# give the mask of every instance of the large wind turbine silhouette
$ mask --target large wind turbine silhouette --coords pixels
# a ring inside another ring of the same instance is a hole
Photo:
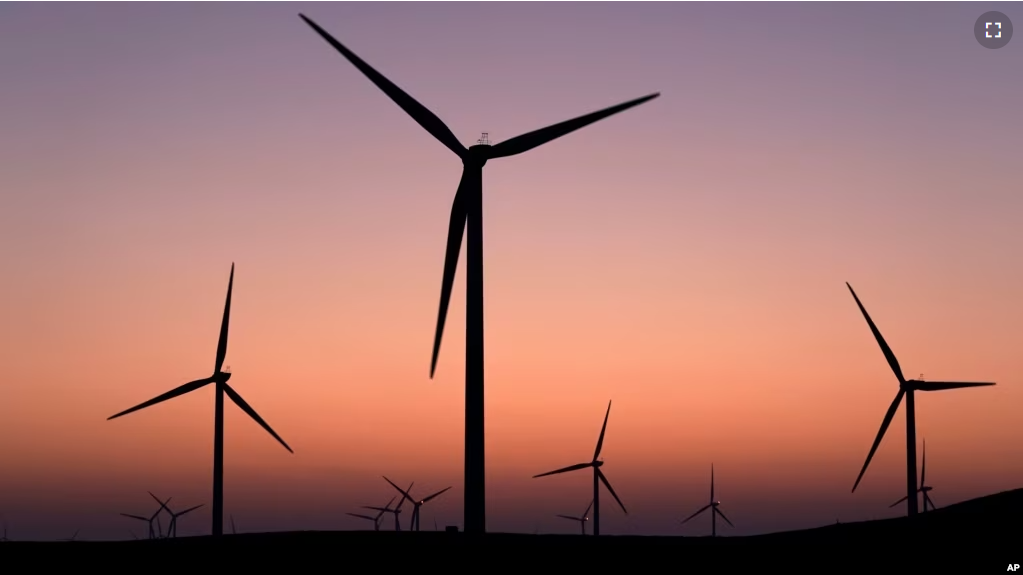
[[[434,375],[462,239],[463,229],[467,229],[465,404],[464,531],[471,534],[485,532],[484,357],[482,202],[482,170],[487,161],[522,153],[607,117],[656,98],[659,93],[649,95],[509,139],[491,146],[485,137],[473,146],[466,149],[438,117],[374,69],[309,18],[300,14],[301,18],[428,132],[458,156],[463,164],[463,172],[455,196],[450,217],[438,318],[431,361],[430,378]]]
[[[925,481],[926,463],[926,442],[923,440],[922,449],[922,462],[920,478],[920,484],[917,493],[922,493],[923,497],[923,508],[924,512],[936,509],[929,495],[933,488],[926,485]],[[909,498],[905,496],[889,506],[893,508]],[[916,492],[912,497],[916,497]]]
[[[865,309],[850,284],[846,282],[848,288],[894,373],[899,381],[899,390],[888,410],[862,468],[852,489],[854,493],[874,454],[878,448],[904,396],[906,401],[907,490],[908,513],[911,517],[918,513],[918,502],[915,496],[917,488],[916,481],[916,444],[915,421],[915,391],[935,391],[996,385],[992,382],[929,382],[921,380],[905,380],[899,362]]]
[[[285,442],[228,383],[232,373],[222,370],[227,351],[229,325],[234,269],[234,262],[232,264],[218,345],[214,371],[212,376],[187,383],[171,391],[107,418],[111,420],[199,389],[211,383],[215,383],[214,448],[212,514],[212,535],[218,537],[223,534],[223,488],[224,398],[225,394],[241,409],[261,426],[289,451],[293,453],[292,449]]]
[[[599,459],[611,406],[611,400],[609,403],[592,462],[582,463],[533,476],[536,478],[588,468],[593,468],[593,536],[600,536],[600,519],[599,486],[602,482],[627,515],[627,510],[600,469],[604,462]]]
[[[589,520],[588,516],[589,512],[593,505],[593,501],[591,501],[587,508],[581,516],[577,517],[559,514],[555,516],[565,519],[572,520],[580,523],[581,529],[581,534],[586,536],[586,530],[585,528],[586,524]]]
[[[728,524],[734,528],[734,526],[720,509],[720,502],[715,500],[714,479],[714,468],[712,463],[711,476],[710,500],[709,504],[700,509],[684,520],[679,523],[684,524],[709,509],[712,509],[712,537],[716,537],[716,518],[719,514]]]
[[[410,531],[420,531],[420,509],[426,503],[436,498],[452,487],[447,487],[420,500],[413,499],[410,494],[411,487],[407,490],[403,490],[390,480],[384,476],[385,480],[401,493],[403,500],[407,500],[414,505],[412,516],[410,519]]]

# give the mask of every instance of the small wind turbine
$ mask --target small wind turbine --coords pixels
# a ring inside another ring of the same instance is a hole
[[[168,528],[166,538],[176,538],[176,530],[178,518],[203,506],[203,504],[197,505],[180,512],[175,513],[164,503],[160,503],[161,509],[167,512],[171,517],[171,521]],[[160,502],[151,492],[150,494],[153,498]]]
[[[3,524],[3,534],[0,538],[0,542],[10,542],[10,539],[8,537],[8,529],[6,521],[6,519]]]
[[[284,441],[227,382],[231,377],[231,373],[222,370],[227,351],[228,336],[234,268],[233,262],[231,271],[219,339],[214,372],[210,377],[190,382],[157,397],[107,418],[111,420],[202,388],[211,383],[215,383],[214,455],[213,474],[212,535],[216,537],[223,535],[223,459],[224,437],[224,394],[261,426],[290,452],[294,452]]]
[[[390,509],[390,504],[394,501],[394,497],[385,507],[365,506],[362,508],[375,510],[381,513],[391,513],[394,518],[395,531],[400,531],[400,527],[399,514],[400,516],[402,506],[405,500],[403,495],[394,509]],[[410,491],[415,482],[412,482],[406,491]]]
[[[591,501],[589,505],[584,512],[580,517],[576,517],[564,515],[556,515],[557,517],[570,520],[576,521],[580,523],[581,529],[581,534],[585,536],[586,532],[585,526],[587,521],[589,521],[588,515],[590,510],[593,505],[593,501]]]
[[[906,380],[897,359],[848,282],[846,284],[896,377],[899,383],[899,390],[888,410],[852,490],[854,493],[874,454],[878,448],[904,396],[906,401],[907,489],[908,512],[910,516],[916,515],[918,511],[916,476],[916,464],[915,391],[935,391],[995,385],[995,383],[959,382],[927,382],[922,380]]]
[[[159,515],[165,506],[171,499],[170,497],[165,501],[156,500],[160,505],[152,515],[148,518],[132,514],[120,513],[121,516],[147,522],[148,526],[148,538],[153,539],[162,538],[162,524],[161,527],[161,532],[155,532],[153,526],[154,522],[158,520]],[[150,494],[152,496],[151,491]]]
[[[414,507],[410,523],[410,531],[420,531],[420,510],[423,505],[439,496],[451,488],[450,486],[420,500],[413,499],[409,493],[411,486],[408,491],[402,489],[385,477],[383,478],[402,494],[403,498],[408,500]]]
[[[66,539],[62,539],[61,541],[66,542],[75,542],[78,534],[80,530],[76,530],[72,536],[72,537]]]
[[[600,469],[604,463],[599,458],[604,438],[611,405],[610,400],[592,461],[588,463],[582,463],[537,475],[532,478],[536,478],[588,468],[593,468],[593,536],[600,536],[600,517],[599,486],[601,481],[627,515],[627,510]]]
[[[482,225],[482,178],[484,165],[490,160],[520,154],[598,121],[653,99],[660,95],[652,94],[512,138],[491,146],[485,136],[477,144],[466,149],[438,117],[374,69],[309,18],[300,14],[300,18],[436,139],[458,156],[463,165],[461,180],[456,191],[450,217],[438,320],[435,335],[430,373],[432,379],[435,370],[464,230],[467,229],[465,411],[464,532],[472,534],[485,533],[484,355]]]
[[[237,533],[233,516],[232,514],[230,517],[231,522],[232,534],[236,536]]]
[[[715,500],[714,485],[714,469],[712,464],[710,499],[710,503],[693,514],[679,524],[684,524],[708,509],[712,509],[712,537],[716,537],[716,518],[718,515],[732,527],[735,527],[719,508],[721,502]]]
[[[926,444],[924,440],[923,444],[922,455],[922,462],[920,480],[920,486],[916,493],[922,493],[923,497],[923,508],[924,512],[931,510],[935,510],[936,508],[931,499],[929,493],[933,488],[925,484],[926,460]],[[889,507],[893,508],[909,498],[904,496]],[[914,493],[914,498],[917,496]]]

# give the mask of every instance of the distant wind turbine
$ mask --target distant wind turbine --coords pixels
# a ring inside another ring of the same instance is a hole
[[[924,440],[923,444],[922,455],[922,462],[920,480],[920,485],[917,492],[923,494],[923,508],[924,512],[931,510],[935,510],[936,508],[931,499],[929,493],[933,488],[925,484],[926,460],[926,444]],[[904,496],[889,507],[893,508],[909,498],[905,496]],[[917,496],[914,493],[914,498]]]
[[[607,117],[656,98],[656,93],[506,140],[491,147],[485,133],[475,146],[465,148],[438,117],[374,69],[309,18],[300,14],[304,21],[428,132],[459,157],[463,165],[463,171],[451,211],[437,327],[434,341],[430,375],[434,374],[464,229],[467,228],[467,270],[466,331],[464,531],[471,534],[485,532],[484,365],[482,219],[482,169],[489,160],[523,153]]]
[[[72,537],[66,539],[62,539],[61,541],[66,542],[75,542],[78,534],[80,530],[76,530],[72,536]]]
[[[710,503],[699,510],[684,520],[679,523],[684,524],[707,510],[712,508],[712,537],[716,537],[716,518],[718,515],[728,523],[728,526],[735,527],[719,508],[721,502],[715,500],[714,479],[714,468],[712,463],[711,476]]]
[[[601,481],[626,514],[629,513],[600,469],[605,463],[599,459],[606,430],[611,404],[610,400],[592,461],[588,463],[582,463],[537,475],[532,478],[536,478],[588,468],[593,468],[593,536],[600,536],[600,515],[599,486]]]
[[[232,534],[237,534],[235,523],[233,516],[232,514],[230,517],[232,532]]]
[[[995,383],[959,382],[927,382],[922,380],[905,380],[899,362],[870,317],[848,281],[846,284],[895,375],[899,382],[899,390],[887,412],[864,464],[852,489],[854,493],[874,454],[878,448],[904,396],[906,401],[907,491],[908,513],[911,517],[918,513],[916,473],[915,391],[935,391],[995,385]]]
[[[152,515],[148,518],[133,514],[121,513],[122,516],[146,522],[148,525],[148,539],[154,539],[161,538],[163,534],[160,532],[154,531],[154,522],[158,520],[159,515],[171,498],[169,498],[165,501],[156,500],[160,505]]]
[[[409,493],[411,486],[409,490],[403,490],[386,477],[383,478],[401,493],[403,498],[409,501],[414,506],[412,516],[410,520],[410,531],[420,531],[420,508],[426,503],[436,498],[451,488],[450,486],[420,500],[413,499]]]
[[[174,512],[167,506],[166,502],[161,503],[157,497],[151,493],[149,494],[161,505],[161,509],[167,512],[171,516],[171,520],[166,537],[169,538],[176,538],[176,530],[178,518],[200,508],[204,505],[202,504],[197,505],[180,512]]]
[[[214,371],[212,376],[188,383],[157,397],[112,416],[108,420],[114,419],[202,388],[211,383],[215,384],[214,454],[213,475],[212,536],[219,536],[223,535],[223,488],[224,398],[225,394],[241,409],[285,447],[289,452],[293,453],[292,449],[284,441],[227,382],[232,374],[222,370],[227,351],[229,325],[234,268],[232,264],[220,334]]]
[[[395,498],[393,496],[392,498],[385,507],[378,510],[378,514],[374,517],[353,513],[347,513],[348,515],[372,521],[374,525],[374,530],[379,532],[380,528],[379,522],[382,517],[389,509]]]
[[[8,529],[6,521],[6,519],[3,524],[3,534],[1,538],[0,536],[0,542],[8,542],[12,541],[8,538]]]
[[[393,514],[395,531],[400,531],[400,527],[399,514],[400,516],[402,506],[405,500],[403,495],[398,502],[394,509],[390,509],[390,502],[384,507],[365,506],[362,508],[375,510],[382,513],[389,513]],[[411,483],[406,491],[410,491],[415,482]],[[395,500],[392,498],[391,503]]]
[[[593,505],[593,501],[591,501],[589,505],[584,512],[580,517],[569,516],[565,515],[555,515],[560,518],[576,521],[580,523],[581,531],[581,535],[586,535],[586,524],[589,520],[588,515],[590,510]]]

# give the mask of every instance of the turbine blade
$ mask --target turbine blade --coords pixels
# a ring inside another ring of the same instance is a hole
[[[371,506],[364,506],[361,508],[385,512],[392,511],[394,510],[389,509]]]
[[[572,517],[570,516],[557,514],[556,517],[562,518],[575,521],[580,521],[580,518]]]
[[[927,382],[921,381],[914,384],[914,389],[921,391],[935,391],[988,386],[993,386],[997,384],[990,382]]]
[[[563,468],[548,472],[533,476],[535,478],[568,472],[587,468],[592,467],[592,463],[582,463]]]
[[[891,368],[899,380],[900,384],[906,383],[900,366],[895,356],[862,304],[850,284],[846,282],[847,286],[873,334],[877,342],[881,348]]]
[[[161,510],[165,511],[169,514],[174,515],[167,505],[172,498],[168,498],[168,499],[164,501],[160,501],[160,499],[150,492],[148,492],[151,496],[160,506]],[[158,516],[159,511],[158,509],[157,514]]]
[[[896,412],[905,393],[901,388],[888,410],[864,464],[859,474],[852,490],[854,492],[865,472]]]
[[[718,507],[714,507],[714,512],[716,512],[721,518],[725,520],[728,525],[734,528],[734,526],[732,523]]]
[[[424,504],[435,498],[452,488],[450,486],[437,492],[423,499],[422,502]]]
[[[412,499],[407,491],[403,490],[395,484],[385,476],[382,477],[397,490],[402,494],[403,500],[407,500],[406,499],[412,503],[416,502]]]
[[[623,510],[623,512],[627,515],[628,513],[624,505],[621,501],[605,476],[599,468],[597,470],[597,474],[600,480],[608,490],[616,501],[620,506]]]
[[[136,515],[131,514],[121,513],[122,516],[148,522],[149,520],[150,519]]]
[[[491,147],[488,151],[488,159],[503,157],[519,154],[551,141],[600,120],[658,97],[659,93],[649,95],[626,102],[537,130],[503,141]]]
[[[467,218],[467,200],[468,186],[467,173],[464,169],[452,206],[450,217],[442,281],[442,286],[437,323],[431,361],[430,376],[432,380],[435,371],[445,323],[455,276],[462,240]]]
[[[203,507],[204,504],[200,504],[175,514],[176,518],[184,515],[199,508]]]
[[[205,379],[196,380],[182,385],[168,392],[121,412],[107,418],[108,421],[165,401],[169,400],[201,388],[215,381],[211,378],[203,378]]]
[[[593,505],[594,501],[592,499],[591,501],[586,509],[582,515],[581,518],[586,518]]]
[[[936,507],[932,499],[927,492],[925,492],[924,497],[926,501],[930,506],[932,510],[936,509]]]
[[[445,124],[434,114],[344,46],[331,35],[310,19],[303,15],[299,14],[302,19],[361,72],[429,133],[461,158],[466,150]]]
[[[889,506],[889,508],[894,508],[908,499],[908,496],[904,496]]]
[[[920,481],[920,485],[921,489],[925,484],[926,464],[926,442],[927,441],[923,440],[922,445],[922,461]]]
[[[704,506],[681,522],[681,525],[685,523],[696,517],[713,506],[709,504]]]
[[[376,521],[375,517],[371,517],[364,515],[352,513],[347,513],[347,515],[372,521]]]
[[[714,467],[712,463],[712,471],[710,495],[710,502],[713,503],[714,501],[715,486],[714,473]]]
[[[594,455],[593,460],[596,461],[600,454],[606,430],[607,423],[611,406],[611,402],[609,399],[609,403],[598,441]]]
[[[230,315],[231,299],[233,285],[234,263],[232,263],[228,288],[219,339],[214,373],[219,373],[223,365],[226,356],[228,340],[228,332]]]
[[[291,453],[294,453],[290,447],[258,414],[237,392],[226,383],[223,386],[225,392],[232,401],[241,409],[262,427]]]

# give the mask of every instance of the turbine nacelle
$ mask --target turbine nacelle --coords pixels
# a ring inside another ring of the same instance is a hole
[[[603,466],[604,462],[600,460],[596,460],[591,463],[591,464],[594,468],[598,468]]]
[[[221,371],[214,374],[212,379],[217,383],[226,383],[230,379],[232,375],[230,371]]]
[[[490,158],[491,145],[487,144],[477,144],[468,148],[461,156],[464,167],[482,168]]]

